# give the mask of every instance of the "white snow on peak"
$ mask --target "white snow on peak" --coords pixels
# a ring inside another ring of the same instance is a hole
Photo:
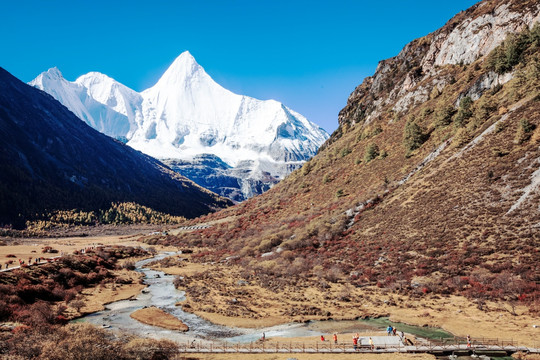
[[[53,68],[41,74],[28,84],[48,93],[59,101],[81,119],[94,128],[112,137],[125,137],[130,131],[130,122],[126,114],[118,111],[107,104],[97,100],[83,83],[78,81],[70,82],[65,79],[57,68]]]
[[[136,130],[136,125],[135,120],[140,110],[142,99],[140,94],[104,74],[97,72],[91,72],[81,76],[74,82],[85,88],[87,95],[102,104],[118,113],[123,115],[127,118],[129,129],[128,133],[118,135],[127,138]]]
[[[130,146],[154,157],[189,160],[197,155],[207,153],[216,155],[233,167],[243,161],[251,161],[254,168],[273,169],[273,175],[282,177],[291,171],[291,164],[297,165],[311,157],[329,136],[325,131],[302,116],[275,100],[264,101],[234,93],[217,84],[196,61],[187,50],[177,57],[154,86],[138,93],[104,74],[93,72],[81,76],[74,82],[66,81],[56,68],[39,75],[31,84],[49,93],[90,125],[110,136],[126,138]]]
[[[212,80],[206,73],[203,68],[199,65],[189,51],[185,51],[177,57],[164,73],[155,86],[162,87],[178,85],[184,84],[191,79],[196,78],[199,72],[208,78],[205,80]]]
[[[51,68],[43,75],[46,76],[46,77],[54,79],[54,78],[61,79],[63,78],[63,76],[59,69],[56,67],[52,67],[54,68]]]

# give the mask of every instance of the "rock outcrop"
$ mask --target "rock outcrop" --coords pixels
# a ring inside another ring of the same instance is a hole
[[[355,89],[348,99],[347,105],[340,113],[338,119],[340,125],[346,127],[361,123],[367,124],[389,111],[392,115],[406,112],[410,107],[427,101],[433,92],[441,92],[443,88],[454,80],[445,69],[445,65],[470,64],[490,52],[504,40],[509,33],[515,33],[540,21],[540,4],[536,1],[509,1],[489,0],[480,3],[458,14],[443,27],[433,33],[407,44],[397,56],[380,62],[374,75],[365,79],[363,83]],[[494,86],[508,81],[511,75],[495,79],[491,76],[478,86],[485,90],[487,85]],[[339,137],[343,129],[339,129],[332,138]]]

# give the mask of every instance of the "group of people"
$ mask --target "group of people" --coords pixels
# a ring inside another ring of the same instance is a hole
[[[392,326],[388,326],[386,329],[388,336],[399,336],[402,341],[407,342],[405,335],[403,331],[398,332],[396,328]],[[359,333],[355,333],[352,338],[353,349],[356,351],[360,348],[361,342]],[[369,347],[371,350],[375,349],[374,340],[369,336]],[[332,339],[335,345],[338,345],[338,338],[337,333],[333,333]],[[259,340],[264,342],[267,339],[264,332]],[[327,341],[324,335],[319,335],[322,342]],[[467,336],[467,343],[470,347],[470,336]]]
[[[354,350],[358,350],[360,343],[360,337],[358,333],[357,333],[353,336],[352,340],[353,344],[353,348]],[[369,346],[372,351],[375,348],[374,345],[373,339],[370,337],[369,338]]]
[[[19,258],[18,260],[19,266],[28,265],[32,265],[32,262],[33,258],[29,256],[28,261],[26,264],[25,260]],[[36,257],[33,263],[35,264],[39,264],[41,259],[38,257]],[[10,261],[5,263],[5,269],[8,269],[10,264],[14,263],[12,262],[14,261]],[[1,266],[0,264],[0,268],[1,270]]]
[[[360,335],[357,333],[352,337],[353,347],[354,351],[359,349],[360,341]],[[338,337],[336,333],[334,333],[333,336],[333,341],[336,346],[338,343]],[[370,336],[369,339],[369,345],[371,349],[374,349],[374,344],[373,340]],[[320,336],[321,341],[326,341],[324,334]]]
[[[389,325],[386,330],[388,336],[396,336],[398,335],[397,330],[395,327]],[[404,338],[404,334],[402,330],[399,334],[400,338],[402,339]]]

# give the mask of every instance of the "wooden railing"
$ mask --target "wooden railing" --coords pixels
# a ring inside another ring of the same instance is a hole
[[[368,345],[363,344],[357,346],[356,351],[351,343],[315,342],[268,342],[234,343],[219,342],[211,343],[195,342],[180,344],[179,349],[180,353],[353,353],[357,352],[368,353],[391,353],[400,352],[423,353],[463,351],[477,352],[478,351],[505,351],[511,353],[519,351],[531,353],[540,353],[540,348],[535,345],[531,347],[518,346],[513,340],[492,339],[484,338],[476,338],[471,340],[471,347],[467,347],[466,338],[464,343],[460,338],[452,343],[448,343],[428,342],[423,344],[409,345],[375,345],[373,349]]]

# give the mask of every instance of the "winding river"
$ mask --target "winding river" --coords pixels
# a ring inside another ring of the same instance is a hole
[[[179,342],[204,341],[249,342],[258,340],[264,331],[267,338],[276,337],[287,337],[318,336],[335,332],[351,332],[376,331],[387,326],[383,323],[372,323],[363,320],[341,321],[313,321],[306,323],[293,323],[258,329],[235,328],[216,325],[188,312],[184,312],[176,303],[185,299],[184,292],[176,289],[173,284],[174,276],[168,275],[163,272],[145,268],[150,262],[178,254],[174,252],[164,252],[152,258],[139,261],[135,264],[136,270],[144,275],[144,283],[148,286],[134,299],[118,301],[107,305],[105,310],[85,316],[81,319],[112,330],[120,330],[136,335],[157,338],[165,338]],[[190,327],[188,332],[181,332],[144,324],[131,318],[130,314],[139,309],[150,306],[156,306],[177,317]]]

